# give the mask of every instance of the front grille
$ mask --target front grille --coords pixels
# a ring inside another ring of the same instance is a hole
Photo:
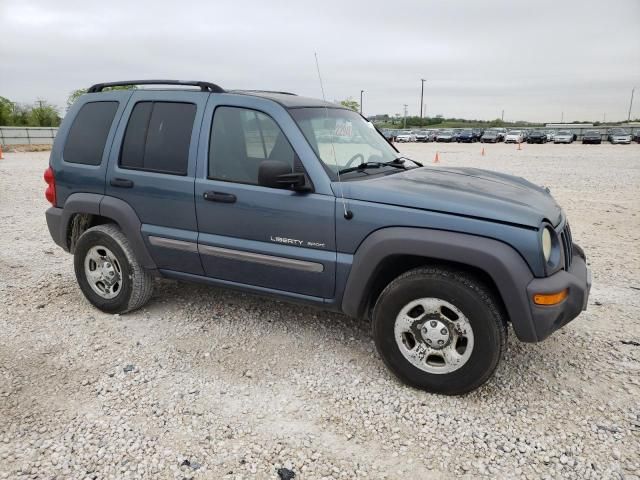
[[[566,222],[564,227],[560,233],[560,237],[564,255],[564,269],[567,270],[570,268],[572,260],[573,246],[571,231],[570,227],[568,222]]]

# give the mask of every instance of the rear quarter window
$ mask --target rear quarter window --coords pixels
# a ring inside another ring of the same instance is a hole
[[[100,102],[90,102],[83,105],[74,120],[68,134],[63,152],[63,158],[65,162],[97,166],[101,163],[107,138],[118,107],[118,101],[102,101]]]

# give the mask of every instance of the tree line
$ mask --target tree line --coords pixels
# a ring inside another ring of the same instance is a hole
[[[51,104],[43,100],[39,100],[30,105],[14,102],[4,97],[0,96],[0,126],[20,126],[43,127],[56,127],[60,125],[61,119],[57,109]]]

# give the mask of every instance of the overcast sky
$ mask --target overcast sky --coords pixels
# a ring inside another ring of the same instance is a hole
[[[364,89],[364,114],[401,113],[406,102],[410,114],[420,114],[420,78],[426,78],[424,102],[426,114],[485,119],[498,118],[504,108],[505,120],[560,121],[563,112],[566,120],[626,120],[632,86],[638,87],[632,117],[640,117],[640,0],[464,1],[319,0],[275,1],[240,0],[228,1],[180,1],[0,0],[0,94],[14,101],[30,103],[41,97],[63,108],[69,91],[98,82],[139,78],[176,78],[214,81],[224,87],[285,90],[316,97],[321,97],[313,52],[318,53],[327,99],[358,98]]]

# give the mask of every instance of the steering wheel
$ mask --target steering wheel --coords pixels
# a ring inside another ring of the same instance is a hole
[[[361,163],[363,163],[365,162],[365,158],[364,157],[361,153],[357,153],[345,164],[344,168],[348,168],[359,156],[361,159]]]

